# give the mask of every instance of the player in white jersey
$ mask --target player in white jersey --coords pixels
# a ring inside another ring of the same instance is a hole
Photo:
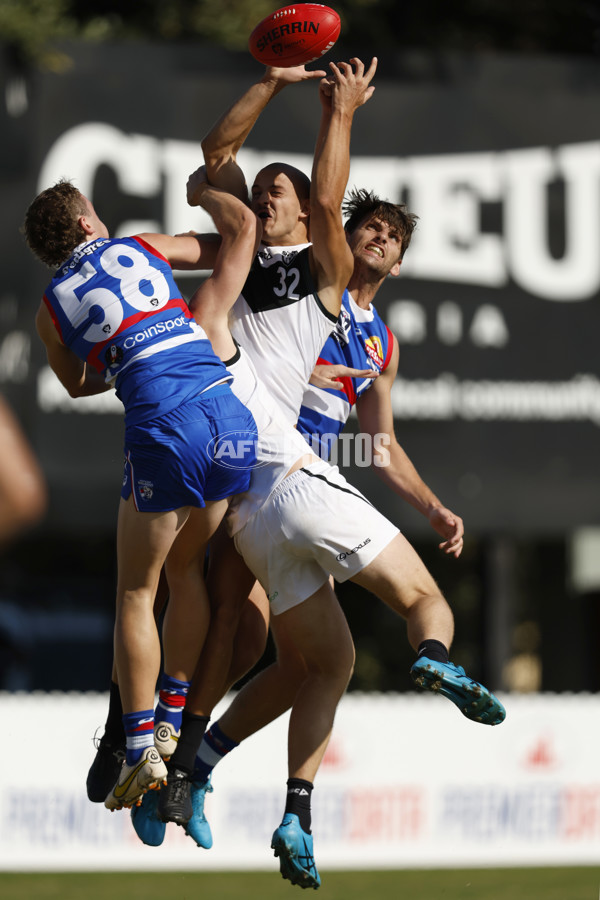
[[[272,163],[257,173],[252,184],[250,205],[264,226],[261,246],[233,313],[232,333],[255,362],[259,374],[279,401],[288,421],[295,425],[304,389],[326,335],[332,331],[340,309],[343,290],[352,270],[352,256],[347,245],[340,212],[348,177],[350,131],[355,111],[371,97],[374,89],[370,84],[378,62],[374,59],[367,70],[360,60],[330,66],[330,79],[320,81],[321,123],[317,139],[311,179],[298,169],[283,163]],[[199,665],[197,684],[202,690],[202,703],[197,695],[195,703],[210,712],[221,697],[229,676],[242,675],[256,658],[256,647],[236,646],[236,659],[231,652],[239,615],[245,604],[241,588],[245,581],[251,589],[254,579],[240,560],[231,542],[221,535],[211,545],[212,562],[207,577],[213,605],[211,636]],[[236,162],[237,153],[263,109],[285,86],[323,77],[324,71],[309,72],[301,66],[287,69],[268,68],[263,76],[225,113],[202,142],[210,182],[248,201],[246,178]],[[268,295],[260,296],[258,285],[270,288]]]
[[[326,307],[320,295],[319,282],[311,270],[311,257],[314,253],[313,245],[308,243],[291,246],[274,246],[261,243],[240,297],[232,310],[232,334],[253,360],[260,360],[261,377],[269,386],[269,390],[290,424],[296,425],[303,394],[301,386],[306,385],[312,371],[311,361],[316,360],[323,345],[335,327],[340,308],[336,299]]]
[[[352,257],[345,239],[340,211],[349,171],[349,138],[354,112],[372,97],[374,88],[370,83],[375,74],[377,62],[374,58],[368,69],[357,59],[331,66],[331,81],[322,79],[319,93],[323,111],[310,181],[304,173],[289,164],[273,162],[258,172],[251,187],[250,206],[262,221],[264,237],[233,314],[232,334],[254,361],[260,360],[260,374],[292,424],[296,423],[305,386],[325,340],[333,330],[341,307],[341,296],[352,271]],[[324,75],[301,67],[266,70],[265,76],[226,112],[202,142],[209,181],[245,200],[249,199],[245,178],[236,161],[237,153],[266,104],[288,84]]]

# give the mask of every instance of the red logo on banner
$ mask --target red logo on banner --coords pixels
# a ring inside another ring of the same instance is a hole
[[[541,737],[528,752],[525,759],[526,768],[545,769],[554,768],[557,764],[557,759],[552,744],[551,739],[547,737]]]

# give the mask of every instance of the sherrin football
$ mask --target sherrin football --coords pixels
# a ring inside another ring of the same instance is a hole
[[[262,20],[253,30],[249,39],[249,50],[254,58],[265,65],[285,68],[309,63],[316,60],[332,48],[339,37],[341,26],[340,17],[336,11],[324,5],[309,3],[301,3],[294,6],[288,6],[277,10]]]

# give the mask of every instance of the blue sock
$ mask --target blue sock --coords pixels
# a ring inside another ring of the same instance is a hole
[[[186,699],[190,684],[190,682],[184,681],[180,681],[164,673],[161,680],[159,691],[159,698],[155,713],[156,722],[166,722],[172,725],[178,731],[180,730],[183,710],[185,706]]]
[[[126,763],[131,766],[138,762],[143,752],[146,748],[154,745],[154,713],[152,709],[123,714],[123,723],[126,739]]]
[[[215,723],[204,736],[196,757],[194,771],[192,777],[192,781],[205,781],[211,773],[215,765],[239,744],[226,736],[219,727],[218,723]]]

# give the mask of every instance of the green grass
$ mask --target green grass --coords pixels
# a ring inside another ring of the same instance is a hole
[[[600,871],[600,867],[450,870],[322,872],[321,900],[599,900]],[[218,900],[299,900],[301,889],[284,882],[277,873],[143,873],[56,873],[22,874],[0,872],[0,897],[4,900],[119,900]]]

